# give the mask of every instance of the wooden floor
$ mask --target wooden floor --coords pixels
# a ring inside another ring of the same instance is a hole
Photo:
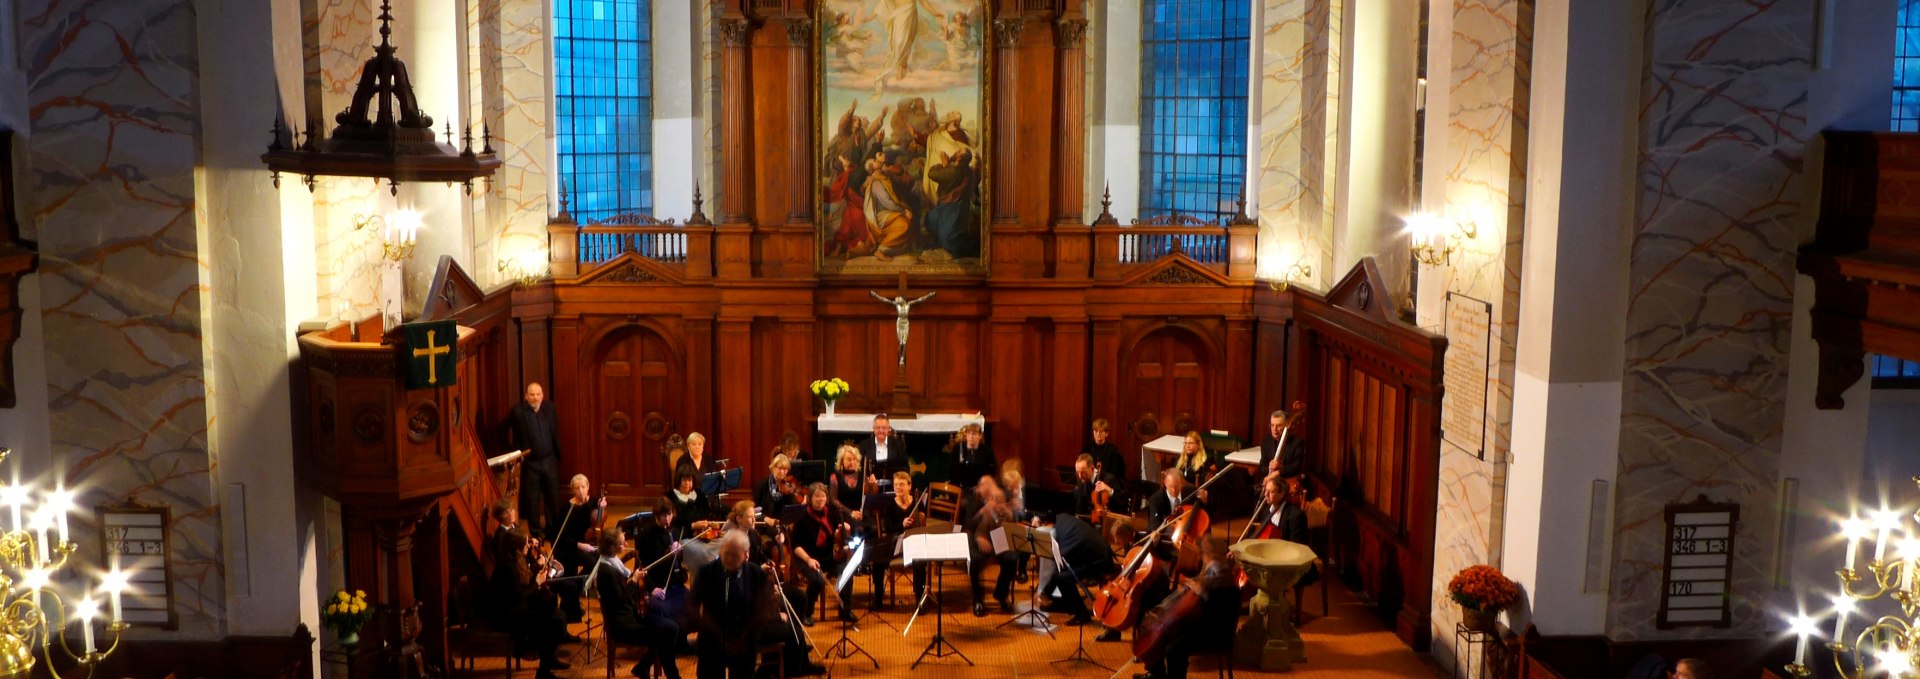
[[[1144,670],[1138,664],[1123,667],[1131,658],[1130,643],[1095,643],[1092,638],[1100,632],[1098,624],[1085,626],[1085,648],[1092,659],[1112,670],[1081,663],[1053,663],[1075,653],[1081,628],[1056,626],[1052,638],[1037,629],[998,625],[1010,618],[989,601],[989,616],[973,618],[965,573],[951,568],[945,575],[942,614],[946,640],[974,663],[970,666],[958,657],[928,658],[916,669],[911,666],[934,637],[936,622],[924,613],[905,636],[901,633],[913,611],[904,595],[892,611],[865,617],[847,636],[877,660],[878,667],[859,654],[847,660],[823,654],[841,638],[841,624],[822,618],[808,631],[817,650],[811,659],[829,667],[833,677],[965,676],[970,677],[1127,677]],[[1319,587],[1310,588],[1305,596],[1307,620],[1300,628],[1308,660],[1287,672],[1263,672],[1236,665],[1235,677],[1447,677],[1427,656],[1417,654],[1401,643],[1386,624],[1336,581],[1331,585],[1329,615],[1321,618]],[[598,654],[600,641],[577,624],[571,629],[585,641],[561,647],[561,656],[574,666],[559,675],[581,678],[605,676],[605,660]],[[502,677],[507,675],[503,658],[478,658],[476,677]],[[1196,677],[1216,676],[1214,660],[1195,659],[1189,675]],[[869,601],[867,577],[855,578],[855,600],[861,608]],[[623,651],[614,676],[631,678],[632,652]],[[1017,610],[1027,611],[1031,582],[1016,586]],[[683,677],[695,678],[695,658],[683,655],[679,662]],[[524,662],[518,676],[533,676],[536,662]],[[990,587],[994,566],[985,574]],[[1055,615],[1055,622],[1064,622],[1066,616]],[[910,590],[903,579],[896,584]]]

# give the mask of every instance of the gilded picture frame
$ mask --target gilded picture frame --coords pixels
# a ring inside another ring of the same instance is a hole
[[[892,275],[899,274],[985,275],[989,259],[990,181],[993,160],[990,150],[992,72],[991,4],[982,0],[821,0],[816,11],[814,128],[816,211],[816,269],[822,275]]]

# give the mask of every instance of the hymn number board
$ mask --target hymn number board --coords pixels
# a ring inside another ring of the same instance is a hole
[[[178,620],[173,602],[170,531],[170,511],[165,507],[151,507],[129,504],[98,507],[99,523],[102,532],[103,564],[110,568],[116,564],[130,575],[128,588],[123,595],[123,617],[128,624],[177,630]]]
[[[1665,568],[1657,628],[1668,629],[1684,626],[1707,626],[1725,628],[1730,626],[1730,582],[1734,539],[1739,513],[1739,505],[1712,503],[1703,495],[1693,502],[1667,505],[1666,512]]]

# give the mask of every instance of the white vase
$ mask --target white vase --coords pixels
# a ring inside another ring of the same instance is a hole
[[[825,415],[831,416],[835,414],[836,401],[832,400],[825,400]]]

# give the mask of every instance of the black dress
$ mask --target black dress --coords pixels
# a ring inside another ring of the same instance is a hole
[[[674,507],[675,515],[672,525],[676,536],[684,537],[690,533],[692,525],[695,521],[709,520],[708,503],[703,493],[696,488],[690,498],[682,498],[676,489],[667,492],[667,497]]]

